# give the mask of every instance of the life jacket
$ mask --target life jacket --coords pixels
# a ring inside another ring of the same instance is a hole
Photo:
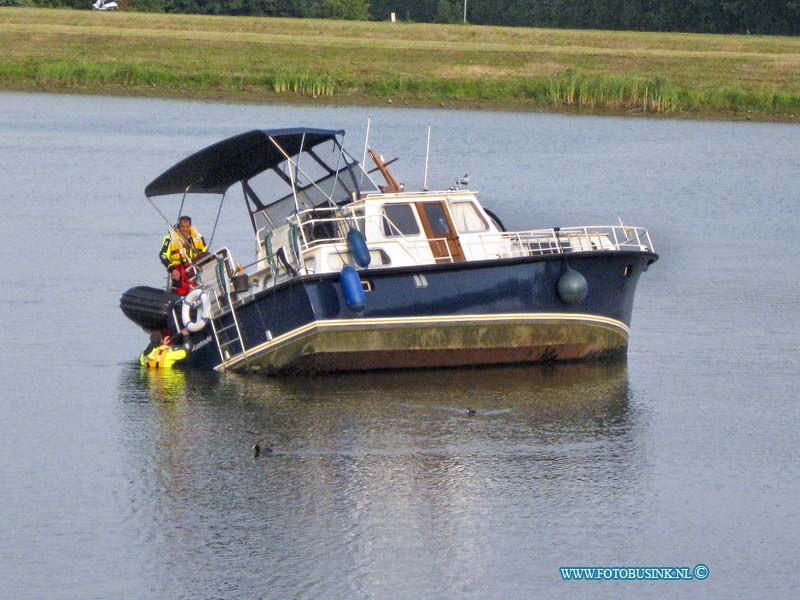
[[[184,264],[180,264],[173,267],[173,271],[176,270],[179,272],[179,281],[171,280],[172,291],[181,296],[186,296],[194,288],[196,284],[192,277],[193,277],[194,273],[193,267],[188,267]],[[192,275],[188,272],[192,268]]]
[[[184,359],[188,356],[187,350],[182,347],[173,349],[170,345],[162,345],[154,347],[153,350],[146,355],[143,351],[140,357],[140,365],[150,368],[161,368],[165,369],[170,368],[177,362]]]
[[[165,237],[162,248],[167,247],[162,252],[168,262],[168,266],[173,266],[193,262],[196,256],[201,253],[207,252],[207,247],[203,238],[193,226],[191,226],[188,240],[183,237],[177,229],[171,228]]]

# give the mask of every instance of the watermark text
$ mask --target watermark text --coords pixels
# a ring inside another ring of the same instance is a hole
[[[698,564],[693,567],[684,566],[678,567],[659,566],[649,567],[631,566],[609,567],[588,566],[580,567],[560,567],[560,573],[563,581],[639,580],[673,580],[678,581],[705,580],[711,572],[705,564]]]

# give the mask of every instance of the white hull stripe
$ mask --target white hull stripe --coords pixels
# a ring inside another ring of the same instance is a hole
[[[475,324],[488,322],[541,321],[577,321],[590,322],[608,325],[621,330],[627,339],[630,333],[630,328],[619,320],[595,315],[570,313],[504,313],[506,314],[399,317],[346,319],[337,319],[314,321],[265,342],[246,351],[215,367],[215,371],[232,367],[275,346],[279,345],[316,329],[348,327],[349,326],[398,326],[440,324]]]

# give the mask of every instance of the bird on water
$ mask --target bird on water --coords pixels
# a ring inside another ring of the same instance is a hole
[[[262,452],[265,454],[269,454],[273,453],[273,449],[269,447],[262,448],[258,441],[253,444],[252,449],[253,455],[255,458],[259,457]]]

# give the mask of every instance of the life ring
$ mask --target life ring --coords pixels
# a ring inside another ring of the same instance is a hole
[[[183,324],[189,332],[196,332],[200,331],[207,325],[210,320],[210,301],[208,295],[200,287],[193,290],[183,299],[181,316]],[[190,310],[197,307],[195,319],[191,319]]]

